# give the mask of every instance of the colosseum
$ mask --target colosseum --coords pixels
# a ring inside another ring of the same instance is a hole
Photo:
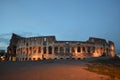
[[[7,52],[10,56],[11,60],[14,58],[19,61],[31,60],[35,60],[52,59],[81,59],[93,57],[99,57],[104,55],[105,56],[109,56],[113,57],[115,54],[115,50],[114,43],[112,41],[108,41],[108,42],[104,39],[91,37],[86,41],[57,41],[55,36],[45,36],[29,37],[22,37],[18,35],[13,33],[11,38],[10,43],[8,47]]]

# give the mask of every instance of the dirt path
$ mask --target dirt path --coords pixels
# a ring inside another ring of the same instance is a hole
[[[80,62],[80,66],[78,63],[78,62],[76,63],[77,65],[68,64],[64,62],[64,64],[58,63],[46,63],[46,64],[37,62],[33,63],[35,62],[24,62],[20,63],[7,63],[3,64],[3,63],[1,64],[0,62],[0,80],[105,80],[109,77],[101,75],[91,72],[88,71],[82,68],[85,68],[85,66],[83,66]]]

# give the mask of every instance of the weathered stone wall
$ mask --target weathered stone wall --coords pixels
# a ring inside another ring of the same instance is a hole
[[[16,56],[19,61],[30,60],[35,60],[52,59],[62,59],[71,58],[80,59],[92,57],[98,57],[103,55],[106,56],[114,56],[115,53],[114,52],[115,49],[114,44],[112,41],[109,41],[109,43],[106,42],[106,40],[98,38],[89,38],[89,40],[87,41],[81,42],[83,41],[57,41],[55,37],[56,36],[39,36],[41,37],[36,37],[22,38],[17,41],[16,48]]]
[[[55,37],[53,36],[49,36],[51,37],[40,37],[28,38],[19,40],[19,41],[17,45],[18,46],[17,49],[17,58],[22,61],[23,60],[35,60],[42,59],[40,60],[45,59],[59,59],[64,58],[62,59],[70,58],[74,58],[76,59],[81,58],[98,57],[104,54],[107,55],[108,55],[108,51],[109,47],[107,43],[105,41],[100,43],[100,40],[96,42],[94,40],[86,42],[74,41],[56,41]]]

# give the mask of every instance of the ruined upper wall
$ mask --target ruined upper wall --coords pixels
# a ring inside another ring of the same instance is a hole
[[[14,33],[12,33],[12,36],[10,40],[10,45],[8,46],[15,46],[17,44],[18,40],[25,38],[23,37],[22,37]]]
[[[88,41],[93,42],[100,43],[104,42],[102,43],[107,43],[105,39],[100,38],[90,37]]]
[[[108,47],[108,44],[106,40],[101,38],[98,38],[90,37],[88,41],[86,42],[92,42],[96,44],[106,46],[107,45]]]
[[[35,45],[39,44],[43,45],[48,43],[49,44],[55,42],[53,41],[57,41],[56,40],[55,36],[40,36],[36,37],[31,37],[20,39],[17,44],[18,45],[28,45],[26,46],[34,44]]]

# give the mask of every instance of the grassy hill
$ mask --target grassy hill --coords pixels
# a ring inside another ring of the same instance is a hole
[[[88,62],[93,64],[89,64],[86,66],[88,66],[87,70],[98,73],[99,74],[107,75],[111,77],[110,78],[109,80],[120,80],[120,57],[119,59],[116,55],[114,58],[104,59],[100,59]]]

